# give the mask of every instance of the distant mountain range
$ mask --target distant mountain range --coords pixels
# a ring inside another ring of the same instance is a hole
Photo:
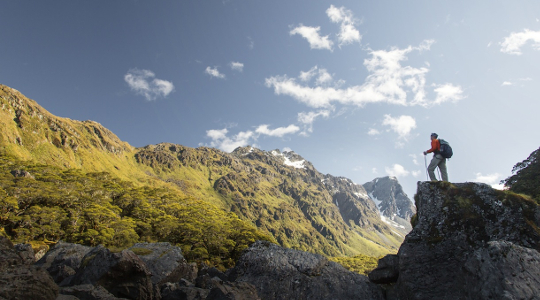
[[[238,148],[230,153],[207,147],[192,148],[169,143],[164,143],[136,148],[121,140],[112,132],[93,121],[77,121],[54,116],[36,103],[12,88],[0,84],[0,151],[20,158],[58,167],[80,169],[85,172],[106,172],[139,186],[164,187],[179,194],[205,201],[237,216],[244,221],[254,224],[259,230],[272,236],[281,246],[332,256],[346,256],[360,254],[375,256],[397,251],[407,232],[411,231],[410,218],[415,212],[415,208],[395,177],[378,178],[363,185],[355,183],[347,178],[321,174],[311,163],[293,151],[265,151],[248,146]]]

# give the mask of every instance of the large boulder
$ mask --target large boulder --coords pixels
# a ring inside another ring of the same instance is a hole
[[[418,211],[414,228],[406,238],[398,253],[398,259],[389,263],[388,270],[397,267],[399,273],[392,293],[402,299],[537,299],[540,294],[540,234],[540,210],[538,204],[529,198],[504,191],[495,190],[484,184],[472,183],[454,184],[442,182],[420,182],[415,199]]]
[[[44,255],[35,265],[45,268],[59,286],[64,286],[68,285],[71,279],[78,270],[85,255],[93,249],[91,247],[75,244],[62,242],[58,242],[55,246]]]
[[[55,300],[58,294],[58,287],[48,273],[42,268],[24,263],[28,263],[28,251],[27,247],[22,247],[22,257],[17,251],[11,242],[6,238],[0,235],[0,299],[9,299],[20,300],[27,299],[31,300],[34,299]]]
[[[152,283],[151,274],[142,260],[136,254],[129,250],[125,250],[119,253],[113,253],[102,246],[98,246],[90,251],[83,257],[81,266],[71,280],[69,286],[89,284],[102,286],[110,293],[117,297],[122,298],[148,300],[153,299],[159,299],[159,293]]]
[[[250,246],[242,255],[235,267],[226,272],[230,281],[251,283],[257,289],[258,295],[262,299],[384,299],[382,291],[378,286],[370,282],[367,277],[347,270],[339,264],[330,261],[323,256],[306,252],[283,248],[277,245],[263,241],[258,241]]]
[[[158,284],[166,282],[176,282],[183,278],[192,281],[195,279],[197,272],[196,264],[188,264],[184,258],[181,250],[178,246],[173,246],[169,243],[164,242],[162,243],[136,243],[129,249],[136,254],[145,264],[152,275],[151,279],[154,284]]]

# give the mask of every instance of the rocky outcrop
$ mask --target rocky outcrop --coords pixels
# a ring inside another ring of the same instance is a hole
[[[58,292],[58,288],[49,274],[42,268],[32,265],[33,261],[33,253],[32,249],[25,246],[16,248],[7,238],[0,236],[0,299],[52,299],[56,299]]]
[[[381,283],[393,283],[393,286],[384,286],[387,290],[387,299],[537,299],[540,294],[540,225],[540,209],[537,203],[529,198],[504,191],[497,191],[487,185],[474,183],[454,184],[439,182],[423,182],[418,184],[418,190],[415,198],[418,211],[416,218],[413,218],[414,228],[406,238],[399,251],[396,260],[380,260],[378,268],[371,273],[369,278]],[[383,275],[392,269],[397,270],[398,276]]]
[[[382,291],[374,284],[370,283],[365,276],[348,271],[339,264],[329,261],[323,256],[295,250],[283,248],[271,243],[259,241],[246,250],[234,268],[228,271],[229,279],[238,282],[246,282],[255,286],[261,299],[383,299]]]

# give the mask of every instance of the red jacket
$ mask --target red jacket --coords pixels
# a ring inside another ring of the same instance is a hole
[[[431,149],[430,149],[425,152],[429,153],[436,152],[434,153],[439,153],[440,151],[440,143],[438,139],[433,139],[431,142]]]

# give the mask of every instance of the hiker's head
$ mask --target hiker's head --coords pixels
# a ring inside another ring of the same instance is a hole
[[[431,135],[431,139],[437,139],[438,135],[436,133],[432,133]]]

